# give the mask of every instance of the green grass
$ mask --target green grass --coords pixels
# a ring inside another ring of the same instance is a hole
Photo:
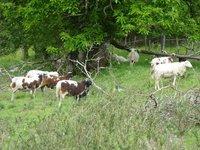
[[[78,102],[72,97],[66,97],[62,104],[61,109],[58,109],[58,102],[55,97],[55,90],[46,89],[45,94],[38,90],[36,94],[36,98],[32,99],[29,93],[19,92],[16,93],[16,98],[12,103],[10,100],[11,96],[11,92],[8,87],[9,81],[7,76],[0,76],[0,88],[7,87],[0,91],[0,149],[199,149],[200,137],[199,123],[200,109],[199,104],[192,104],[184,94],[195,86],[199,90],[199,80],[200,66],[199,62],[192,62],[194,69],[188,70],[185,78],[179,78],[177,81],[177,91],[170,87],[156,93],[155,97],[158,104],[157,108],[154,108],[154,103],[149,97],[150,93],[154,92],[154,83],[149,74],[149,63],[151,59],[149,56],[142,55],[140,61],[131,67],[128,63],[120,64],[114,63],[109,67],[101,71],[99,75],[95,78],[95,82],[110,95],[103,94],[94,87],[92,87],[87,97]],[[1,57],[1,65],[7,68],[13,65],[22,65],[18,52],[12,56],[7,56]],[[116,83],[123,88],[123,92],[117,92],[115,89]],[[172,82],[171,80],[167,79],[162,81],[165,86]],[[80,80],[85,77],[75,75],[75,79]],[[22,75],[26,70],[14,74]],[[30,68],[23,68],[28,70]]]

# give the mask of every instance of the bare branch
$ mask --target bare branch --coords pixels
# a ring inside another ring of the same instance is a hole
[[[165,86],[149,94],[149,95],[153,95],[162,90],[168,88],[172,86],[169,85],[167,86]]]
[[[3,69],[6,73],[8,76],[11,82],[12,78],[12,77],[8,71],[3,67]]]
[[[110,0],[109,5],[105,6],[103,10],[103,11],[105,15],[106,16],[107,16],[106,9],[110,7],[111,9],[112,10],[113,10],[112,1],[113,0]]]
[[[85,14],[87,14],[88,10],[88,2],[89,4],[88,0],[85,0]]]
[[[104,94],[109,95],[109,94],[96,84],[88,71],[87,72],[86,64],[84,64],[78,61],[79,60],[74,60],[70,59],[69,60],[78,64],[82,67],[83,67],[84,71],[84,73],[92,82],[94,86],[95,87],[99,90],[103,92]]]

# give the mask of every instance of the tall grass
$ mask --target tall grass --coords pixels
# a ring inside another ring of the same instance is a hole
[[[155,108],[148,102],[146,104],[147,98],[136,92],[131,93],[116,93],[111,97],[102,96],[100,93],[96,95],[92,95],[85,100],[83,100],[78,103],[74,101],[72,102],[67,102],[63,105],[69,105],[68,107],[64,106],[59,110],[55,107],[49,115],[45,116],[38,115],[37,117],[33,117],[29,116],[26,121],[22,119],[20,120],[26,122],[27,127],[25,131],[21,131],[15,136],[16,130],[10,138],[6,138],[3,144],[5,148],[34,149],[134,149],[171,149],[190,148],[192,147],[197,149],[199,146],[199,138],[200,134],[199,129],[199,106],[196,105],[187,100],[183,95],[178,95],[177,91],[173,91],[170,96],[162,96],[157,99],[159,105]],[[4,125],[4,131],[8,134],[11,127]]]

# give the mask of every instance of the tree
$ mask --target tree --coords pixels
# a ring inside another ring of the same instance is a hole
[[[99,1],[85,0],[26,0],[22,1],[7,0],[1,2],[0,9],[3,19],[1,25],[3,30],[7,33],[4,39],[9,38],[6,42],[5,47],[12,47],[7,43],[12,43],[15,48],[24,45],[27,47],[33,46],[39,57],[57,54],[64,54],[74,50],[84,51],[93,45],[100,45],[106,41],[111,40],[117,40],[124,37],[133,32],[140,35],[158,37],[162,35],[168,36],[185,37],[197,40],[199,37],[199,22],[199,7],[200,3],[199,1],[173,0],[155,0],[151,1],[147,0],[142,1],[138,0],[126,0],[121,1],[117,0],[103,0]],[[191,8],[195,6],[195,10]]]

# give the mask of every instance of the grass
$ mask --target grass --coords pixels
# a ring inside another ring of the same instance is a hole
[[[129,64],[118,64],[113,62],[111,66],[101,71],[95,80],[97,84],[105,90],[110,95],[105,95],[93,87],[91,89],[87,97],[78,102],[72,97],[68,97],[63,101],[61,109],[58,109],[58,102],[55,97],[55,90],[46,89],[45,94],[38,90],[35,99],[31,99],[29,93],[17,92],[15,101],[10,102],[11,94],[8,89],[9,81],[7,76],[0,76],[0,88],[7,88],[0,90],[0,149],[199,149],[200,138],[199,121],[200,111],[199,104],[195,104],[190,101],[186,94],[188,90],[194,87],[198,90],[199,84],[199,75],[200,71],[198,62],[192,62],[195,70],[188,70],[185,78],[179,78],[177,81],[177,90],[170,88],[163,89],[155,94],[155,98],[159,106],[154,109],[154,103],[149,97],[150,93],[154,92],[154,83],[150,77],[149,72],[149,64],[151,57],[142,55],[139,62],[131,67]],[[11,56],[7,56],[1,57],[1,64],[6,68],[15,65],[22,66],[23,61],[20,61],[20,54],[16,53]],[[119,84],[123,90],[122,92],[117,92],[114,87]],[[167,85],[172,82],[168,80],[163,80],[163,85]],[[21,76],[26,70],[13,73]],[[83,77],[75,75],[74,79],[81,80]],[[25,67],[24,69],[31,69]]]

